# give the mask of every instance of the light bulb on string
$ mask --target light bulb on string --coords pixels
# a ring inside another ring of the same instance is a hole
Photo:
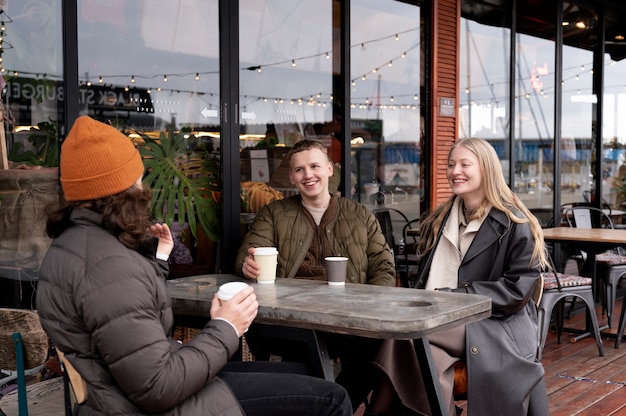
[[[399,41],[399,35],[397,34],[395,34],[395,40],[398,41]]]
[[[262,67],[260,66],[258,66],[257,71],[259,73],[263,72],[262,71]]]
[[[388,67],[392,67],[393,66],[393,62],[391,61],[389,61],[388,66]]]
[[[295,59],[292,59],[291,64],[292,67],[296,67],[296,64]]]
[[[130,81],[133,85],[136,81],[134,75],[130,77],[132,78],[131,79]]]
[[[328,52],[327,51],[325,56],[328,61],[330,58],[330,56]]]
[[[195,80],[198,81],[200,79],[199,74],[200,73],[196,73],[195,76]]]
[[[167,75],[164,75],[163,80],[163,82],[167,82],[168,80]]]
[[[103,83],[103,79],[102,76],[99,76],[98,83],[101,84]]]

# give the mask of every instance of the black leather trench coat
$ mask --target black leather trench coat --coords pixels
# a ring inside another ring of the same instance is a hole
[[[520,415],[548,415],[543,366],[536,358],[538,349],[538,328],[536,304],[531,300],[535,285],[539,282],[540,269],[537,264],[531,264],[531,257],[534,245],[529,223],[519,224],[511,222],[503,211],[492,209],[481,226],[462,261],[458,273],[458,287],[450,291],[484,295],[492,298],[492,314],[490,318],[467,325],[466,330],[466,363],[468,371],[468,412],[469,416]],[[424,288],[429,275],[434,249],[423,258],[417,280],[417,288]]]

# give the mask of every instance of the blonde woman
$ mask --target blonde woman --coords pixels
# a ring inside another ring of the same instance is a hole
[[[460,361],[466,363],[467,379],[468,414],[472,416],[517,415],[548,415],[543,365],[536,359],[538,346],[536,306],[531,297],[540,277],[540,271],[547,266],[547,255],[539,223],[506,184],[498,157],[492,146],[484,140],[471,138],[458,141],[451,149],[448,157],[447,178],[454,195],[438,207],[423,221],[418,249],[422,259],[415,286],[419,289],[437,290],[484,295],[492,299],[492,318],[428,336],[440,380],[443,394],[451,415],[456,415],[453,393],[455,364]],[[416,372],[409,371],[410,366],[399,364],[398,354],[405,354],[408,346],[390,342],[385,345],[377,361],[387,376],[374,396],[369,412],[382,414],[390,413],[391,401],[413,410],[429,413],[425,398],[414,394]],[[389,379],[397,395],[390,397],[389,392]]]

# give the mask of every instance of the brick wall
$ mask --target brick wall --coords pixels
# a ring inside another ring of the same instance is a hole
[[[459,37],[460,13],[460,0],[439,0],[433,2],[432,15],[433,28],[431,72],[432,121],[431,130],[432,134],[431,159],[431,178],[432,184],[430,196],[431,207],[435,207],[448,198],[451,194],[446,175],[447,156],[450,148],[457,139],[458,135],[457,131],[459,75],[458,73],[459,53],[458,41]],[[441,98],[454,100],[453,116],[440,115]]]

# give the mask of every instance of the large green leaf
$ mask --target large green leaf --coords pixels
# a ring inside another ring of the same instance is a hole
[[[197,228],[198,224],[209,238],[214,241],[219,240],[221,225],[221,207],[215,196],[220,191],[220,168],[218,155],[209,152],[196,137],[183,132],[166,134],[162,132],[157,140],[138,132],[144,142],[138,145],[146,170],[143,181],[153,189],[151,207],[156,219],[164,222],[171,226],[174,221],[178,221],[181,225],[187,223],[193,236],[197,238]]]

